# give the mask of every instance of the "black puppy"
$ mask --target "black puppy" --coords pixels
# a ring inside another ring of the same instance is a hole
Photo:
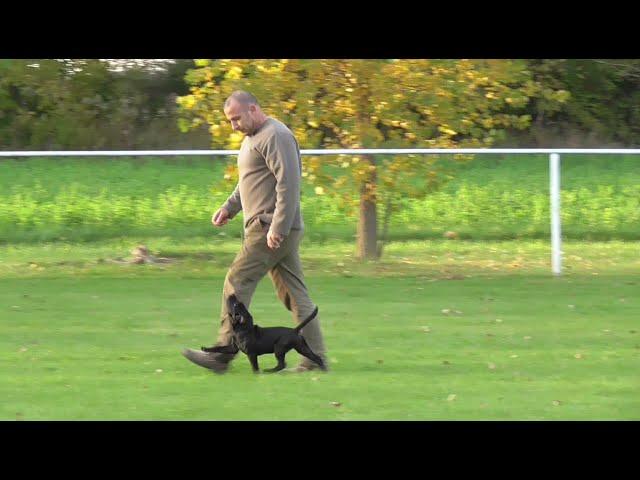
[[[235,354],[240,350],[248,356],[254,373],[259,373],[258,356],[267,353],[274,353],[278,361],[277,367],[265,370],[267,372],[276,372],[286,368],[285,355],[289,350],[294,349],[300,354],[308,358],[318,364],[322,370],[327,370],[322,358],[313,352],[299,332],[305,325],[315,318],[318,312],[317,306],[310,316],[294,328],[282,327],[274,327],[262,328],[253,323],[253,318],[243,303],[239,302],[235,295],[231,295],[227,300],[233,335],[231,344],[224,346],[202,347],[202,351],[220,353]]]

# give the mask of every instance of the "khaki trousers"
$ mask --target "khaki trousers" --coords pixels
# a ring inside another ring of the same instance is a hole
[[[268,273],[273,283],[278,296],[288,310],[292,312],[295,322],[300,323],[312,313],[315,307],[309,296],[305,283],[299,253],[299,245],[303,235],[303,230],[291,230],[275,251],[267,247],[267,234],[269,226],[256,217],[246,228],[242,248],[233,261],[225,278],[223,289],[221,313],[221,323],[217,339],[217,344],[228,345],[231,341],[232,333],[226,299],[233,293],[249,310],[252,297],[259,281]],[[306,325],[301,333],[313,352],[326,359],[326,351],[320,327],[319,315]],[[304,364],[311,362],[302,356]],[[260,325],[260,319],[256,319],[256,323]]]

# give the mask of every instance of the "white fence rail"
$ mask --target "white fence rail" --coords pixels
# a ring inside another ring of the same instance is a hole
[[[479,148],[469,148],[451,149],[431,148],[429,149],[301,149],[301,155],[367,155],[386,154],[401,155],[424,154],[428,155],[439,154],[549,154],[551,233],[551,257],[552,273],[557,276],[562,274],[562,254],[560,204],[560,154],[640,154],[640,149],[584,149],[576,148],[542,149],[528,148],[520,149],[498,148],[483,149]],[[34,157],[41,156],[45,157],[100,156],[232,156],[238,154],[239,150],[142,150],[90,151],[0,151],[0,157]]]

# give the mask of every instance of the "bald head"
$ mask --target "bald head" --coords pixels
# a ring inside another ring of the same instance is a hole
[[[229,120],[234,131],[239,131],[247,135],[251,135],[257,131],[263,124],[267,120],[267,116],[263,113],[255,96],[248,92],[239,90],[233,92],[226,100],[224,104],[224,112],[227,119]]]
[[[238,90],[233,92],[226,100],[224,104],[225,109],[233,101],[237,102],[244,105],[255,105],[259,106],[259,103],[256,97],[252,94],[246,91]]]

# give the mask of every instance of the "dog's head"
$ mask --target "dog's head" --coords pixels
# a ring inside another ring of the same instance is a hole
[[[231,295],[227,300],[229,314],[232,327],[237,330],[247,330],[253,328],[253,318],[243,303],[239,301],[235,295]]]

